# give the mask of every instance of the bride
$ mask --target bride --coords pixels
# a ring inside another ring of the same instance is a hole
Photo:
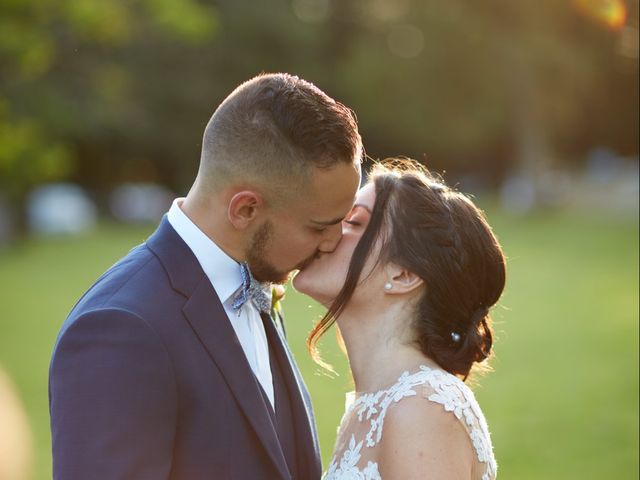
[[[309,343],[311,353],[320,362],[316,349],[317,340],[336,321],[344,343],[355,383],[355,391],[347,395],[347,407],[340,426],[332,460],[325,480],[495,479],[497,469],[487,424],[471,390],[464,383],[473,367],[488,357],[492,346],[490,309],[498,300],[505,285],[505,260],[499,244],[483,215],[466,196],[447,187],[414,162],[396,160],[375,166],[368,184],[359,191],[354,207],[344,221],[342,240],[334,252],[322,255],[295,277],[293,286],[328,307],[328,312],[310,334]]]

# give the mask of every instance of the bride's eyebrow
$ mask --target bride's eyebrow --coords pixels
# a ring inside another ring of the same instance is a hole
[[[353,212],[353,210],[359,207],[364,209],[370,214],[372,214],[372,211],[369,206],[368,206],[364,204],[354,204],[354,205],[351,212],[349,213]]]
[[[311,220],[312,223],[323,226],[328,226],[335,225],[341,222],[344,218],[345,217],[341,217],[339,218],[327,221],[323,221]]]
[[[312,223],[323,226],[329,226],[337,224],[341,222],[352,213],[354,209],[358,208],[362,208],[366,210],[370,214],[372,213],[371,209],[367,205],[363,204],[355,204],[345,217],[335,219],[327,221],[323,221],[311,220]]]

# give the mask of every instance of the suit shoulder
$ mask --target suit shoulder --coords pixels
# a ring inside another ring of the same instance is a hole
[[[77,303],[72,310],[69,317],[77,316],[89,311],[103,308],[118,307],[124,310],[136,310],[135,306],[149,296],[157,297],[170,288],[167,275],[156,256],[143,244],[133,249],[124,257],[106,271],[86,292]]]
[[[134,312],[122,308],[106,307],[102,307],[83,311],[68,317],[61,328],[56,341],[55,351],[60,343],[71,336],[82,336],[86,335],[105,338],[115,333],[115,337],[119,336],[124,340],[130,341],[136,337],[145,338],[151,341],[155,338],[160,340],[160,336],[155,331],[151,323]]]

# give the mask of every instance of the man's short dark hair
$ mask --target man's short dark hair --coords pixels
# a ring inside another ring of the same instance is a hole
[[[264,186],[268,190],[278,192],[283,188],[290,189],[303,188],[310,177],[313,167],[328,169],[340,163],[350,164],[362,160],[362,142],[358,130],[355,116],[349,108],[331,98],[310,82],[285,73],[259,75],[237,87],[221,104],[211,118],[204,132],[199,178],[199,182],[206,188],[216,189],[234,181],[247,181]]]

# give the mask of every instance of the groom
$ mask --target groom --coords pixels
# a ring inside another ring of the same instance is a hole
[[[351,208],[360,179],[361,141],[352,112],[306,81],[287,74],[260,75],[239,86],[218,107],[205,129],[198,175],[186,198],[176,200],[153,235],[106,272],[80,299],[61,328],[51,359],[49,387],[54,479],[209,480],[320,479],[321,469],[316,432],[309,396],[285,342],[279,317],[275,319],[268,284],[284,282],[291,271],[301,268],[318,254],[332,251],[341,238],[341,221]]]

